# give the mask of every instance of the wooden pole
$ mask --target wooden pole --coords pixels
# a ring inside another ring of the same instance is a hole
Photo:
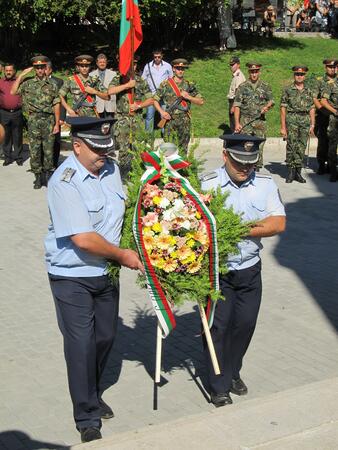
[[[206,339],[210,355],[211,360],[212,362],[215,375],[219,375],[220,371],[219,366],[214,347],[207,319],[205,314],[204,307],[199,303],[198,305],[203,326]]]
[[[157,326],[157,330],[156,349],[156,355],[155,376],[155,383],[160,383],[161,375],[161,367],[162,347],[162,330],[158,320]]]

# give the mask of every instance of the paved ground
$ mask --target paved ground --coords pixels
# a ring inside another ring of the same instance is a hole
[[[263,402],[272,395],[283,395],[284,391],[303,387],[313,382],[323,382],[337,376],[338,280],[337,275],[338,231],[336,226],[338,185],[328,182],[328,176],[317,177],[311,168],[307,170],[308,184],[285,184],[284,147],[280,140],[272,140],[265,147],[266,172],[271,174],[279,185],[288,212],[288,230],[283,236],[265,240],[263,256],[264,293],[259,323],[242,372],[250,390],[248,397],[234,399],[236,404],[245,410],[247,404]],[[26,172],[28,165],[28,160],[23,167],[0,167],[0,201],[2,213],[0,223],[0,397],[0,450],[57,448],[58,444],[65,448],[80,441],[73,424],[60,336],[56,323],[54,309],[43,262],[43,239],[49,222],[45,190],[32,191],[32,174]],[[153,373],[156,322],[146,294],[133,283],[134,274],[127,270],[122,273],[122,291],[119,334],[105,378],[108,388],[104,397],[113,407],[116,417],[103,425],[103,435],[107,437],[118,432],[126,432],[192,416],[215,412],[214,408],[207,402],[202,386],[203,373],[198,316],[194,305],[186,305],[177,312],[177,328],[164,343],[163,386],[157,392],[157,410],[154,410]],[[207,140],[200,147],[208,153],[208,169],[219,165],[220,143]],[[259,420],[259,412],[251,416],[254,423]],[[310,166],[316,166],[311,149]]]

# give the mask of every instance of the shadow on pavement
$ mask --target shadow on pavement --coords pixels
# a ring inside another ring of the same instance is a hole
[[[7,431],[0,432],[0,449],[9,449],[24,448],[28,450],[43,450],[47,449],[62,450],[68,450],[71,448],[69,446],[65,446],[53,443],[40,441],[31,439],[29,435],[21,431],[15,430],[9,430]]]

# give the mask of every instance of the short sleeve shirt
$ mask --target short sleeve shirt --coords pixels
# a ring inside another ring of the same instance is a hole
[[[82,233],[95,232],[102,236],[109,242],[117,246],[119,245],[125,207],[125,196],[118,167],[115,163],[106,163],[97,177],[92,174],[79,162],[75,156],[71,154],[58,168],[54,173],[48,184],[48,204],[51,221],[45,241],[45,258],[48,272],[55,275],[78,277],[100,276],[106,273],[107,263],[106,259],[81,250],[72,242],[71,236]]]
[[[283,204],[277,187],[272,178],[267,176],[258,174],[254,172],[248,180],[239,186],[233,182],[226,171],[225,167],[221,167],[215,171],[215,177],[202,183],[202,187],[203,191],[215,190],[220,186],[223,193],[228,192],[229,194],[225,203],[226,208],[232,207],[235,213],[242,214],[243,221],[255,221],[264,219],[271,216],[285,216],[285,209]],[[261,243],[261,238],[255,237],[247,237],[238,244],[239,253],[228,256],[228,266],[229,270],[241,270],[252,266],[260,260],[259,252],[263,247]]]

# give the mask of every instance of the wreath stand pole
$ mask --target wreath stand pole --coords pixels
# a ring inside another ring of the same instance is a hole
[[[206,339],[213,367],[215,374],[215,375],[219,375],[220,371],[219,366],[214,347],[207,319],[205,313],[204,307],[199,303],[198,302],[199,310],[203,326]]]
[[[157,324],[157,328],[156,349],[156,355],[155,376],[155,383],[160,383],[161,375],[161,366],[162,346],[162,330],[158,320]]]

